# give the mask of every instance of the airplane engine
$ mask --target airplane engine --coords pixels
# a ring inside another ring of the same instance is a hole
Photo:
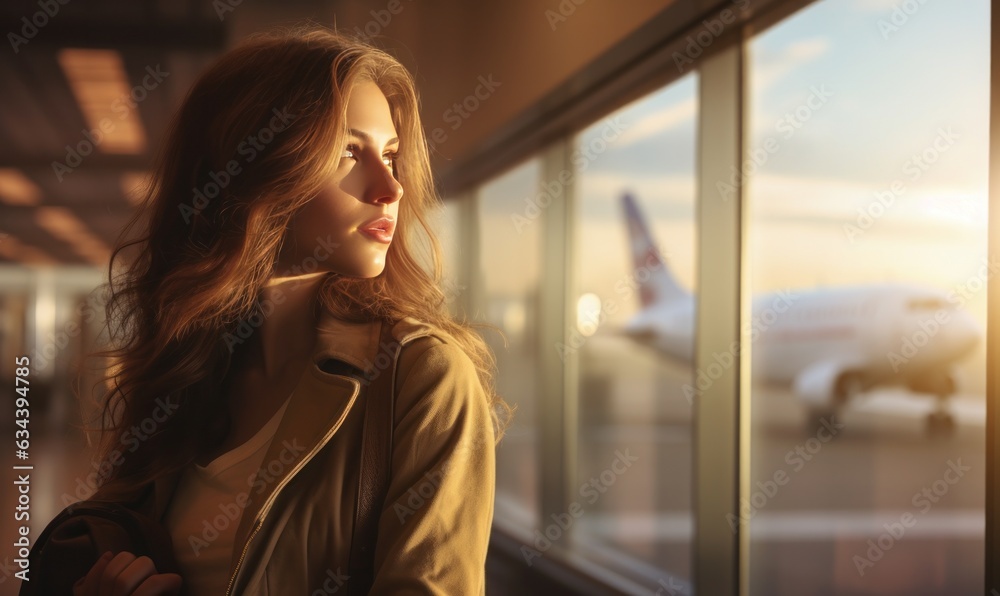
[[[836,407],[847,401],[861,390],[860,378],[857,373],[847,370],[841,362],[826,361],[811,365],[801,373],[794,381],[793,388],[799,399],[814,408],[825,408]]]
[[[795,379],[794,386],[795,393],[808,407],[806,431],[811,432],[823,425],[823,421],[838,413],[838,409],[859,394],[864,388],[864,378],[861,373],[840,362],[826,361],[814,364],[806,369]]]

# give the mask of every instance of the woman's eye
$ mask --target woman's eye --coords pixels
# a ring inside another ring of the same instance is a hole
[[[391,169],[395,177],[396,173],[398,157],[398,152],[390,152],[383,155],[382,158],[383,163]],[[343,159],[347,158],[357,160],[361,154],[361,150],[359,146],[351,144],[347,146],[342,154],[341,158]]]

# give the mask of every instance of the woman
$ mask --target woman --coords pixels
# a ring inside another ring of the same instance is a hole
[[[129,266],[113,283],[107,311],[116,364],[104,402],[101,456],[111,470],[94,498],[130,502],[169,529],[181,574],[158,573],[151,559],[125,552],[101,559],[75,587],[77,594],[327,594],[345,590],[359,480],[364,410],[357,395],[381,374],[395,374],[391,474],[378,520],[371,593],[483,594],[485,561],[494,503],[495,448],[513,411],[493,391],[493,356],[472,328],[449,318],[442,290],[439,249],[424,214],[437,204],[413,80],[403,66],[380,50],[318,27],[254,35],[214,64],[192,88],[174,122],[140,212],[125,231],[146,217],[144,236],[116,247],[111,262],[127,247],[137,247]]]

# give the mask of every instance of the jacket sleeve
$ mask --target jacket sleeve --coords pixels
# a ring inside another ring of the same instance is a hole
[[[485,562],[494,511],[495,481],[495,436],[487,400],[472,360],[457,346],[431,337],[429,342],[416,341],[403,348],[397,372],[397,394],[391,475],[387,495],[379,520],[374,563],[376,571],[370,594],[480,595],[485,593]],[[432,344],[423,350],[413,344]]]

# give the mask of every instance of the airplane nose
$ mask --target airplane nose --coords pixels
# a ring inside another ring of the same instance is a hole
[[[949,343],[953,349],[953,353],[956,358],[963,356],[976,347],[980,342],[983,336],[982,330],[979,324],[970,313],[962,311],[955,313],[955,318],[946,326],[949,337]]]

